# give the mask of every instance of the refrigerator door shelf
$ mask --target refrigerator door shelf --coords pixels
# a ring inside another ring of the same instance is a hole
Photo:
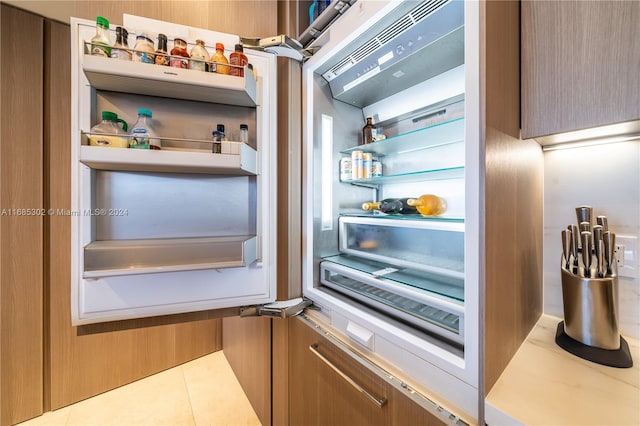
[[[80,147],[80,162],[94,169],[102,170],[160,172],[217,174],[234,175],[257,175],[257,154],[255,150],[247,145],[242,143],[228,142],[233,144],[238,154],[213,154],[209,152],[195,152],[171,150],[150,150],[115,148],[108,148],[84,145]]]
[[[233,236],[229,237],[209,237],[187,238],[95,241],[84,248],[84,269],[83,278],[97,278],[101,277],[185,271],[207,269],[217,269],[239,267],[250,265],[257,260],[256,236]]]
[[[252,73],[245,69],[244,77],[235,76],[135,62],[121,61],[103,57],[82,54],[82,68],[91,86],[97,89],[119,92],[216,103],[231,105],[253,107],[258,105],[256,83]]]

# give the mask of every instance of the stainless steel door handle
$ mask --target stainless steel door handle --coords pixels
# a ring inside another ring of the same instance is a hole
[[[314,343],[309,346],[309,348],[314,355],[315,355],[322,361],[356,389],[363,394],[379,407],[382,408],[387,401],[386,398],[378,398],[369,392],[356,382],[353,379],[343,372],[334,364],[318,351],[318,344]]]

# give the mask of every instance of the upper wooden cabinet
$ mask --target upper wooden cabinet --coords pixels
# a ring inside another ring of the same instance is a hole
[[[534,138],[553,134],[640,119],[640,80],[637,75],[640,65],[640,1],[522,1],[521,15],[522,21],[522,139]]]

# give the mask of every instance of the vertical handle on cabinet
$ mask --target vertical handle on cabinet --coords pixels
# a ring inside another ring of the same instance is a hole
[[[357,390],[363,394],[381,409],[387,401],[385,398],[378,398],[366,390],[349,376],[343,372],[334,364],[318,351],[318,344],[314,343],[309,346],[309,348],[314,355],[315,355],[328,366],[333,370],[341,377],[350,384]]]

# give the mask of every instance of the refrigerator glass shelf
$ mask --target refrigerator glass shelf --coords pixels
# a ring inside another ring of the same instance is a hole
[[[429,126],[416,130],[393,136],[364,145],[360,145],[341,151],[344,154],[350,154],[354,151],[360,150],[367,153],[371,153],[375,156],[382,157],[388,155],[393,155],[404,154],[416,151],[433,148],[441,146],[464,142],[464,118],[458,118],[453,120]]]
[[[82,55],[82,68],[91,86],[97,89],[118,92],[215,103],[239,106],[254,107],[258,105],[257,96],[256,81],[252,73],[245,68],[244,77],[233,76],[223,74],[129,61],[124,61],[111,58],[90,55],[86,53]]]
[[[159,150],[119,148],[107,148],[98,146],[80,145],[79,161],[93,169],[104,170],[188,173],[225,174],[232,175],[257,175],[257,151],[244,143],[234,142],[229,143],[223,143],[223,150],[227,149],[233,153],[212,153],[208,150],[184,150],[172,148]],[[83,134],[83,140],[89,134]]]
[[[434,181],[439,180],[464,178],[464,166],[456,167],[415,172],[382,176],[365,179],[359,179],[347,181],[342,181],[345,183],[350,183],[354,185],[369,186],[376,186],[385,184],[400,183],[407,183],[425,181]]]
[[[361,212],[357,213],[341,213],[340,216],[345,217],[350,217],[365,218],[379,220],[404,221],[437,222],[445,222],[464,223],[464,218],[455,217],[437,216],[428,217],[417,214],[418,215],[410,215],[390,214],[366,212]]]
[[[393,265],[373,260],[347,255],[336,255],[323,258],[323,260],[351,268],[355,270],[369,274],[373,277],[379,277],[425,291],[449,298],[460,302],[464,302],[464,279],[453,277],[438,275],[416,270],[405,268],[401,269]],[[438,265],[443,268],[452,267],[457,267],[454,265]],[[380,276],[379,272],[386,270],[391,271]]]
[[[247,266],[257,260],[256,235],[240,236],[207,237],[185,238],[151,239],[95,241],[84,247],[84,278],[95,278],[112,276],[131,275],[206,269],[217,269]]]

